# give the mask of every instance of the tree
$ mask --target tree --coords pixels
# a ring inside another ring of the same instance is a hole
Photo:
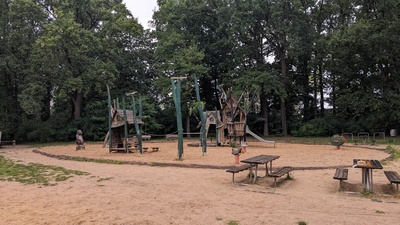
[[[47,85],[46,89],[54,95],[52,100],[57,104],[57,98],[69,98],[72,103],[72,118],[77,119],[81,118],[85,98],[89,98],[102,92],[106,84],[111,84],[118,76],[116,65],[119,53],[123,54],[127,49],[132,50],[132,38],[140,35],[140,27],[124,6],[121,1],[103,1],[86,1],[58,2],[51,6],[49,14],[54,19],[49,23],[45,25],[35,47],[35,57],[32,61],[37,65],[36,73],[32,74],[32,81],[36,80],[43,84]],[[42,77],[39,81],[33,76]],[[36,85],[31,81],[30,86]],[[43,78],[47,82],[42,82]]]
[[[0,102],[1,109],[0,116],[3,120],[0,129],[4,132],[12,135],[14,139],[18,139],[20,127],[23,122],[23,116],[20,112],[21,108],[19,95],[22,89],[27,82],[27,77],[31,71],[29,61],[32,53],[32,49],[42,27],[46,20],[46,16],[36,1],[1,1],[0,6],[0,28],[0,63],[0,79],[3,81],[0,89],[2,98]],[[42,116],[46,116],[46,112],[42,111]],[[35,96],[36,91],[29,94]]]

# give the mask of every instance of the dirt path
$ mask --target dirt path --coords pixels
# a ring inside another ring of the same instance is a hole
[[[257,185],[238,185],[231,182],[231,176],[222,169],[206,169],[106,164],[60,160],[33,153],[31,148],[0,148],[0,154],[21,163],[32,162],[59,166],[71,169],[89,172],[89,176],[76,176],[55,186],[45,187],[34,185],[24,185],[13,182],[0,182],[0,221],[5,224],[196,224],[226,224],[230,221],[237,221],[240,225],[269,224],[296,224],[300,221],[304,221],[308,224],[396,224],[399,220],[400,199],[393,196],[376,195],[371,199],[352,192],[338,192],[338,181],[333,179],[334,169],[316,170],[297,170],[293,172],[294,180],[282,181],[276,189],[272,188],[273,178],[260,178]],[[257,143],[249,143],[248,152],[240,157],[245,158],[260,154],[271,154],[280,155],[280,159],[274,161],[274,166],[323,166],[350,164],[353,158],[365,158],[384,159],[389,155],[381,151],[361,148],[344,147],[340,150],[333,150],[333,146],[324,146],[278,143],[276,149]],[[199,148],[192,149],[185,146],[184,161],[176,161],[176,143],[149,143],[149,145],[160,144],[160,152],[141,155],[137,154],[111,154],[97,145],[88,145],[85,151],[75,151],[73,145],[68,146],[43,148],[39,150],[55,154],[64,154],[100,158],[119,159],[137,161],[205,164],[216,165],[232,165],[234,161],[229,149],[210,148],[206,157],[199,156]],[[391,189],[382,171],[375,171],[374,176],[375,188],[376,192],[391,194]],[[349,172],[349,179],[346,185],[348,191],[356,191],[360,188],[361,170],[352,168]],[[384,169],[394,169],[399,171],[399,162],[384,163]],[[246,183],[246,171],[237,175],[237,181]]]

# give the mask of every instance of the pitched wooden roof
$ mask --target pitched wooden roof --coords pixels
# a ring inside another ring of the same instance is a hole
[[[111,127],[112,128],[116,128],[124,125],[124,110],[116,110],[115,109]],[[132,110],[126,110],[126,114],[127,120],[128,125],[134,125],[133,112]],[[141,125],[145,123],[140,119],[137,117],[136,116],[137,122],[140,126]]]

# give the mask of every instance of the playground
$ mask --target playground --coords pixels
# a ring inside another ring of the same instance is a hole
[[[231,88],[221,99],[221,110],[201,112],[200,137],[184,139],[181,119],[177,120],[178,134],[165,135],[166,139],[153,139],[148,135],[142,135],[143,119],[140,96],[138,101],[139,109],[137,113],[134,93],[128,93],[132,109],[126,106],[124,97],[121,105],[118,99],[112,102],[110,94],[108,99],[109,129],[102,143],[84,142],[81,129],[76,132],[76,142],[68,145],[43,147],[33,149],[21,146],[3,149],[0,153],[18,163],[35,163],[58,166],[68,169],[91,173],[85,176],[74,176],[53,186],[24,185],[14,182],[0,182],[0,202],[7,202],[1,209],[1,220],[7,224],[174,224],[252,224],[363,224],[367,223],[394,224],[398,222],[399,192],[386,178],[383,170],[374,170],[373,192],[365,192],[365,171],[352,166],[355,159],[371,159],[382,164],[385,171],[399,171],[400,160],[389,161],[390,154],[385,149],[386,145],[346,145],[344,137],[334,136],[324,144],[317,145],[276,142],[262,138],[250,130],[247,124],[247,114],[252,101],[245,92],[237,100]],[[258,158],[271,159],[270,168],[271,175],[276,175],[282,171],[289,171],[290,179],[280,175],[274,178],[263,175],[268,171],[263,164],[254,170],[251,163]],[[172,83],[178,118],[180,113],[179,102],[180,79],[176,84]],[[339,182],[336,174],[337,168],[341,168],[340,178],[349,178]],[[232,176],[231,167],[244,169]],[[208,136],[208,130],[215,130],[215,136]],[[372,184],[372,171],[368,176]]]
[[[399,195],[395,191],[395,186],[389,184],[381,169],[374,172],[374,195],[368,196],[361,195],[361,169],[351,168],[352,158],[368,158],[381,160],[385,170],[399,170],[400,162],[396,161],[384,162],[389,154],[381,150],[386,146],[358,146],[344,145],[339,149],[329,144],[323,145],[316,145],[277,143],[274,148],[272,144],[250,139],[245,154],[240,155],[241,160],[261,154],[279,155],[279,159],[274,161],[274,168],[286,166],[297,167],[292,173],[293,180],[279,180],[277,188],[273,187],[273,178],[260,177],[256,184],[248,184],[247,171],[239,173],[234,177],[236,183],[232,183],[231,174],[226,172],[224,168],[235,164],[230,147],[208,147],[206,154],[202,155],[201,147],[190,147],[186,145],[194,140],[184,140],[183,158],[177,161],[177,140],[151,140],[142,142],[145,147],[160,147],[158,152],[109,153],[108,148],[103,148],[102,144],[86,143],[85,149],[77,151],[74,144],[69,145],[44,147],[36,150],[20,146],[1,149],[1,154],[20,163],[32,162],[89,172],[88,176],[73,177],[64,182],[60,182],[55,186],[41,187],[10,182],[0,182],[0,202],[7,202],[2,207],[1,220],[9,224],[230,224],[297,224],[301,221],[311,224],[366,224],[364,223],[394,224],[398,222]],[[332,178],[335,172],[334,166],[349,166],[349,178],[345,183],[345,191],[338,191],[338,181]],[[109,160],[108,163],[88,162],[61,159],[76,159],[86,159]]]

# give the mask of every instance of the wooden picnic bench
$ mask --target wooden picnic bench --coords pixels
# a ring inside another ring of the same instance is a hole
[[[238,173],[244,171],[248,169],[253,166],[250,164],[242,164],[244,165],[237,166],[233,166],[227,169],[226,172],[232,173],[232,181],[234,184],[234,177],[235,173]]]
[[[335,172],[335,176],[334,174],[333,179],[336,179],[340,181],[339,184],[339,190],[341,190],[343,186],[343,180],[347,180],[348,178],[348,169],[346,168],[337,168]]]
[[[2,133],[0,130],[0,147],[5,143],[9,144],[7,143],[9,143],[13,145],[14,148],[16,143],[15,140],[9,141],[5,141],[1,139],[2,137]]]
[[[291,167],[285,166],[287,167],[283,167],[275,171],[268,174],[268,176],[273,177],[274,177],[274,185],[276,188],[276,180],[277,178],[282,176],[286,174],[287,174],[287,178],[290,178],[290,172],[294,170],[293,167]]]
[[[395,183],[397,187],[397,191],[399,191],[399,186],[398,186],[400,182],[400,176],[397,172],[393,171],[384,171],[384,173],[389,181],[390,181],[390,184]]]

